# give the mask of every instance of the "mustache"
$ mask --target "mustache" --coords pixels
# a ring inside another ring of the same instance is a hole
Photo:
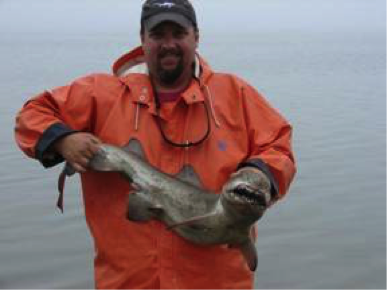
[[[168,56],[175,56],[179,57],[183,55],[183,53],[180,49],[176,48],[171,48],[169,49],[163,49],[159,52],[158,56],[160,59],[165,57]]]

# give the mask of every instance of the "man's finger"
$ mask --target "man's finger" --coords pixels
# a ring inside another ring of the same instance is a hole
[[[98,146],[90,145],[87,148],[81,152],[82,156],[83,157],[88,159],[88,161],[93,158],[96,153],[98,152],[99,148]]]
[[[90,142],[91,141],[95,144],[101,144],[102,143],[96,136],[92,135],[91,136]]]
[[[75,171],[79,173],[83,173],[86,172],[86,168],[80,164],[78,163],[72,163],[71,165],[74,169]]]
[[[79,159],[77,163],[81,166],[86,169],[88,166],[89,162],[91,158],[88,158],[88,157],[84,155],[85,156],[83,156]]]

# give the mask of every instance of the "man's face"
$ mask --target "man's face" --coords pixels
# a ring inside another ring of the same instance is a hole
[[[145,60],[149,69],[151,77],[155,79],[160,84],[169,87],[177,86],[182,82],[187,82],[192,76],[192,67],[195,57],[195,53],[198,42],[198,34],[193,27],[185,28],[173,22],[164,22],[149,31],[145,30],[141,37],[143,47],[145,55]]]

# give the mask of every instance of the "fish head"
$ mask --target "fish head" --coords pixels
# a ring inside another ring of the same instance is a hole
[[[270,182],[264,173],[257,170],[246,169],[242,169],[230,175],[230,178],[223,187],[222,190],[221,200],[223,207],[234,215],[238,215],[244,218],[256,221],[263,215],[270,201]]]

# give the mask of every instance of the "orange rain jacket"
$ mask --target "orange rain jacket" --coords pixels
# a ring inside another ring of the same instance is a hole
[[[207,189],[218,193],[232,172],[243,166],[255,166],[264,171],[271,180],[273,197],[277,199],[285,194],[295,173],[294,159],[291,149],[291,127],[269,103],[247,83],[232,75],[213,72],[201,57],[197,55],[196,76],[177,102],[163,104],[160,112],[164,130],[170,139],[181,143],[200,139],[207,130],[207,118],[203,103],[207,104],[210,112],[211,131],[209,137],[201,144],[187,149],[177,148],[165,143],[155,121],[156,112],[153,92],[144,62],[142,48],[137,48],[119,59],[113,66],[114,74],[95,74],[78,79],[69,85],[44,92],[27,102],[17,116],[15,132],[17,143],[26,154],[41,161],[46,168],[63,161],[60,155],[48,154],[50,145],[60,137],[78,131],[91,132],[107,143],[123,146],[133,139],[139,141],[149,162],[167,174],[177,174],[185,164],[191,166]],[[225,246],[197,246],[181,238],[157,221],[138,223],[127,221],[125,216],[129,184],[117,173],[89,172],[81,174],[86,220],[94,239],[95,251],[95,276],[97,288],[207,288],[240,289],[253,287],[253,274],[248,269],[238,249]]]

